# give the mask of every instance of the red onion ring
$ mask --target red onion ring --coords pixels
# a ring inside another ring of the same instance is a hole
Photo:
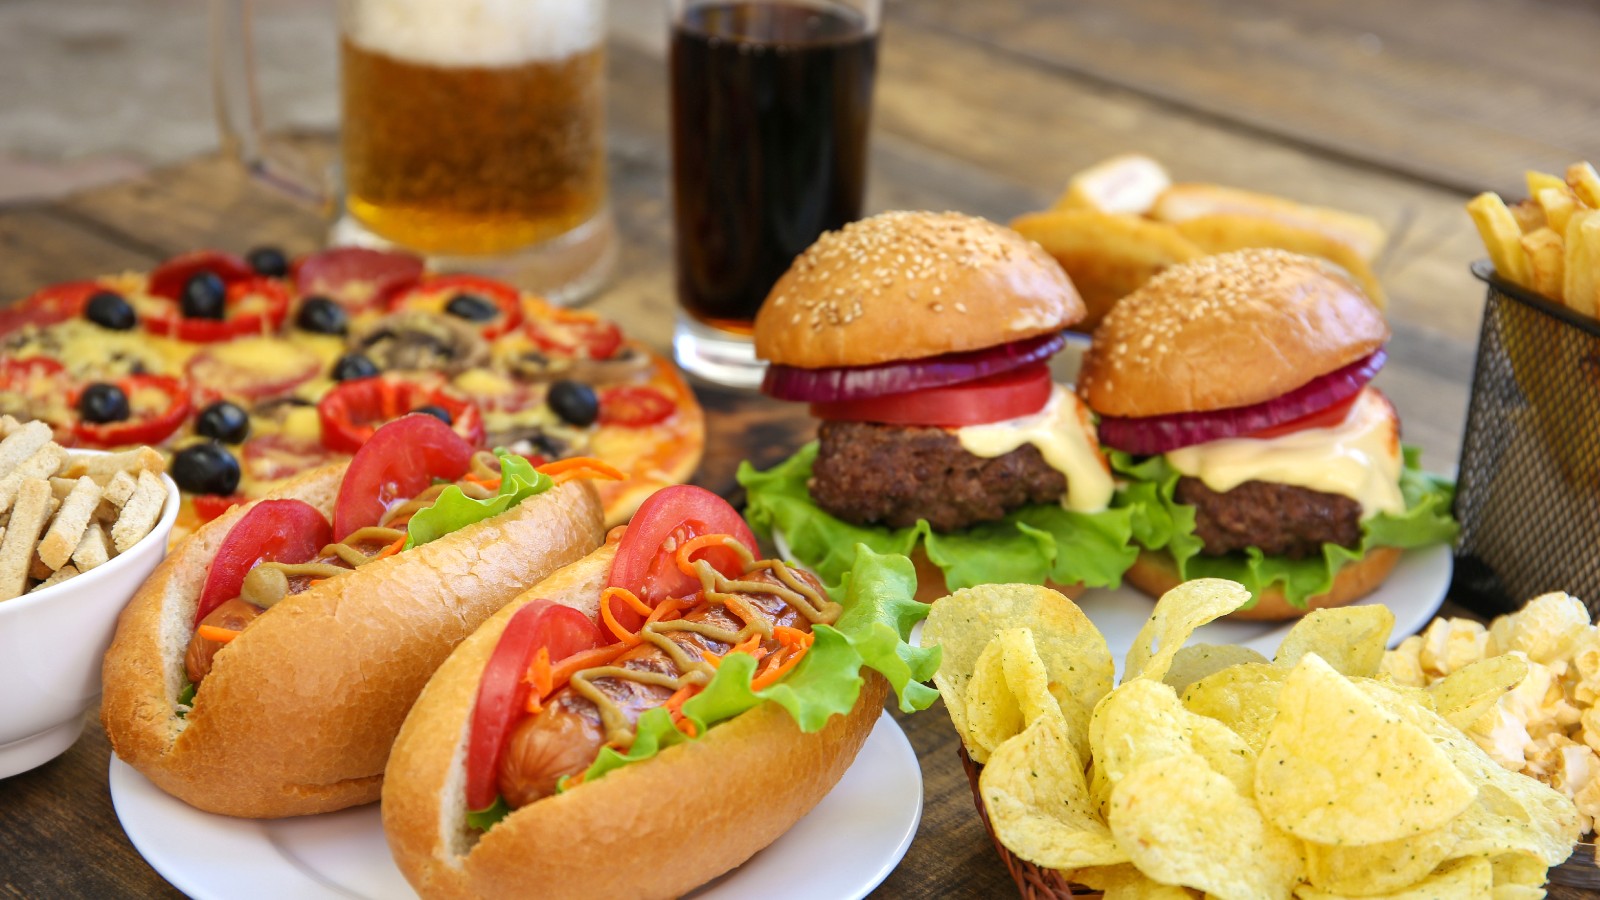
[[[1205,412],[1180,413],[1146,417],[1102,417],[1098,427],[1100,443],[1137,455],[1153,455],[1215,440],[1245,435],[1306,416],[1354,396],[1370,381],[1386,360],[1386,351],[1379,349],[1369,356],[1311,381],[1281,396],[1252,405]]]
[[[824,403],[871,398],[929,388],[963,383],[1047,360],[1062,349],[1066,339],[1057,332],[993,347],[871,366],[823,368],[810,369],[776,364],[768,365],[761,391],[777,399],[813,403]]]

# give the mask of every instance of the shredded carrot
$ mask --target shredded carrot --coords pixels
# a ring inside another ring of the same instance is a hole
[[[197,630],[197,635],[204,639],[226,644],[238,637],[243,632],[214,625],[200,625]]]
[[[540,647],[525,676],[525,681],[530,685],[529,706],[533,706],[551,693],[553,678],[549,647]],[[538,710],[530,708],[530,713]]]
[[[613,586],[603,590],[601,599],[602,603],[606,603],[613,598],[621,599],[625,604],[639,614],[647,617],[652,612],[652,608],[631,591],[625,588]]]
[[[570,681],[572,676],[587,669],[606,665],[612,662],[630,647],[625,644],[612,644],[607,646],[573,654],[554,664],[551,670],[551,692],[561,689]]]
[[[694,577],[697,573],[693,565],[693,555],[706,548],[715,546],[720,547],[725,545],[727,541],[733,539],[730,535],[718,533],[705,535],[693,538],[680,544],[674,554],[675,563],[680,571]]]
[[[686,611],[697,605],[691,598],[668,598],[657,605],[650,613],[646,620],[646,624],[663,621],[671,621],[678,618]]]
[[[382,548],[372,559],[380,559],[395,555],[402,550],[406,541],[405,536]]]
[[[625,646],[631,647],[636,645],[642,640],[637,634],[629,631],[617,621],[608,597],[603,594],[600,606],[600,613],[603,625],[615,638]]]
[[[686,685],[679,689],[668,699],[664,705],[673,720],[674,726],[691,738],[696,736],[697,730],[693,722],[685,718],[681,710],[683,703],[701,691],[702,687],[698,685]]]
[[[774,633],[781,645],[781,649],[769,657],[759,674],[751,680],[752,690],[761,690],[774,684],[794,668],[805,655],[814,642],[814,634],[786,626],[779,626]]]
[[[762,690],[774,684],[795,667],[805,655],[809,648],[801,647],[790,653],[779,665],[763,672],[751,682],[751,690]]]
[[[501,477],[485,478],[479,477],[470,473],[462,477],[463,480],[476,485],[490,491],[499,491],[503,480]]]
[[[591,457],[573,457],[559,460],[536,467],[538,471],[551,477],[558,484],[578,478],[597,478],[609,480],[625,480],[627,476],[617,468],[599,459]]]

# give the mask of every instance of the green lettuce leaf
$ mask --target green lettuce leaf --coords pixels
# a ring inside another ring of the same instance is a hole
[[[910,712],[928,707],[939,694],[921,682],[930,680],[940,661],[939,648],[916,648],[907,643],[912,625],[924,618],[930,607],[913,599],[916,586],[914,567],[905,556],[880,554],[865,546],[856,549],[854,567],[843,575],[841,589],[829,593],[845,610],[835,625],[814,627],[815,642],[799,665],[783,679],[760,691],[750,687],[758,662],[746,653],[727,654],[706,688],[684,703],[681,711],[697,735],[765,702],[773,702],[787,711],[804,733],[820,731],[831,717],[853,710],[863,684],[862,666],[878,671],[896,691],[902,711]],[[606,747],[583,776],[586,782],[625,766],[646,759],[673,745],[692,740],[675,726],[666,708],[654,708],[640,717],[636,737],[625,753]]]
[[[470,499],[459,487],[453,484],[443,490],[434,504],[417,512],[408,523],[405,550],[427,543],[482,520],[496,516],[526,499],[548,490],[555,483],[549,476],[537,471],[525,457],[497,448],[494,452],[499,459],[502,472],[501,484],[497,494],[483,500]]]
[[[1113,505],[1131,513],[1134,538],[1144,547],[1170,552],[1183,579],[1218,577],[1240,582],[1255,595],[1277,582],[1292,605],[1302,606],[1308,598],[1329,590],[1338,569],[1377,547],[1411,548],[1453,542],[1460,528],[1450,514],[1454,493],[1453,481],[1421,471],[1417,449],[1404,447],[1401,483],[1406,509],[1402,514],[1379,513],[1362,522],[1362,541],[1354,550],[1326,543],[1321,555],[1299,560],[1266,556],[1256,549],[1220,557],[1200,556],[1202,541],[1194,535],[1195,509],[1173,501],[1179,474],[1162,455],[1138,461],[1126,453],[1114,450],[1109,454],[1115,473],[1128,480],[1118,493]]]
[[[951,590],[987,583],[1043,583],[1046,578],[1060,584],[1084,583],[1094,587],[1116,587],[1138,555],[1132,543],[1134,512],[1116,508],[1093,514],[1071,511],[1054,504],[1029,505],[1012,512],[1003,519],[950,534],[935,534],[924,520],[904,529],[848,524],[820,510],[811,499],[807,486],[818,449],[814,442],[764,473],[743,462],[736,476],[747,492],[746,517],[756,531],[770,538],[774,530],[782,533],[792,555],[817,573],[828,584],[837,584],[852,566],[858,544],[882,553],[910,555],[920,543],[931,561],[942,570]]]

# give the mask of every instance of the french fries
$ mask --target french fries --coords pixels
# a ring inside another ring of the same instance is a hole
[[[39,422],[22,423],[8,415],[0,418],[0,602],[55,585],[105,563],[136,544],[153,530],[165,506],[166,490],[160,478],[161,456],[150,448],[108,455],[74,454],[53,442],[49,427]]]
[[[1466,206],[1499,276],[1563,304],[1584,315],[1600,317],[1600,215],[1600,176],[1589,162],[1571,164],[1562,176],[1534,171],[1525,172],[1528,198],[1510,207],[1495,193],[1479,194]]]
[[[1388,241],[1385,229],[1370,217],[1301,203],[1263,193],[1201,183],[1173,183],[1160,163],[1144,155],[1128,154],[1110,158],[1076,173],[1051,209],[1017,217],[1010,226],[1039,244],[1065,268],[1086,303],[1087,315],[1075,328],[1090,332],[1116,302],[1169,266],[1207,255],[1248,248],[1277,248],[1319,257],[1347,269],[1381,310],[1387,301],[1371,266]],[[1565,196],[1567,183],[1557,178],[1549,187],[1560,186]],[[1536,206],[1534,210],[1543,220],[1545,214]]]

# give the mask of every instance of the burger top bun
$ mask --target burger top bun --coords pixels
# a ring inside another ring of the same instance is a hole
[[[1063,269],[1035,243],[1000,225],[960,213],[884,212],[824,234],[793,263],[771,291],[753,325],[756,355],[773,363],[804,368],[862,366],[984,348],[1061,330],[1085,316],[1084,305]]]
[[[1079,391],[1090,407],[1108,417],[1141,417],[1247,406],[1270,400],[1373,353],[1386,343],[1391,333],[1381,313],[1344,270],[1321,260],[1273,249],[1250,249],[1200,259],[1171,267],[1116,304],[1095,333],[1079,376]]]

